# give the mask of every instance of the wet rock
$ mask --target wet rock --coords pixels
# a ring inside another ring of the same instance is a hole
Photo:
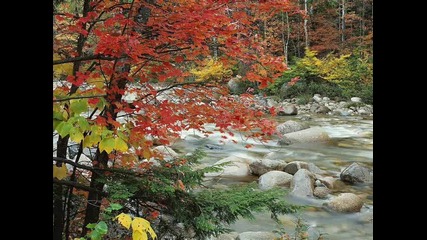
[[[336,212],[346,213],[359,212],[363,205],[363,202],[361,198],[356,195],[352,193],[343,193],[338,196],[334,198],[328,203],[325,205]]]
[[[274,233],[270,232],[263,232],[259,231],[257,232],[246,232],[240,233],[236,239],[237,240],[271,240],[277,238],[277,237]]]
[[[306,126],[298,122],[291,120],[289,120],[277,126],[276,130],[281,134],[284,134],[298,131],[309,128]]]
[[[239,92],[240,88],[239,84],[240,80],[241,77],[238,74],[235,78],[231,78],[229,82],[227,84],[228,87],[232,93],[236,93]]]
[[[317,179],[324,185],[328,188],[330,189],[334,189],[334,185],[337,180],[337,179],[332,177],[326,176],[328,177],[318,177]]]
[[[278,106],[278,102],[273,99],[269,98],[268,99],[267,97],[266,102],[267,107],[271,108],[272,107],[276,107]]]
[[[321,106],[319,104],[315,103],[311,105],[309,111],[313,113],[316,113],[317,109]]]
[[[270,189],[277,186],[280,187],[289,187],[291,182],[293,178],[293,176],[285,172],[281,171],[270,171],[266,173],[262,175],[261,175],[258,181],[259,187],[260,189],[265,190]]]
[[[320,127],[313,127],[299,131],[285,134],[282,136],[284,142],[283,143],[288,143],[289,141],[289,144],[298,143],[318,142],[322,142],[330,140],[330,139],[327,133]],[[279,144],[282,144],[282,142],[279,141]]]
[[[205,147],[211,150],[221,150],[224,148],[220,145],[212,144],[206,144]]]
[[[368,183],[372,182],[373,179],[371,170],[355,162],[356,163],[353,163],[342,171],[340,175],[340,179],[345,182],[352,183]]]
[[[278,141],[278,143],[279,145],[284,146],[289,145],[293,143],[292,140],[291,140],[285,136],[281,136],[281,137]]]
[[[326,187],[319,187],[319,186],[314,189],[313,194],[314,196],[322,199],[325,199],[331,191]]]
[[[279,109],[277,113],[278,116],[295,115],[299,114],[298,113],[298,110],[295,104],[289,104],[287,105],[279,108]]]
[[[312,197],[313,195],[314,183],[314,177],[312,173],[305,169],[299,169],[295,174],[291,182],[291,190],[292,188],[291,194],[302,197]]]
[[[326,114],[330,112],[331,110],[331,109],[325,106],[318,106],[320,107],[316,109],[315,112],[321,114]]]
[[[325,102],[329,102],[330,100],[331,99],[327,97],[323,97],[322,100]]]
[[[249,164],[249,166],[250,170],[253,175],[260,176],[270,171],[276,170],[281,171],[286,167],[287,163],[285,161],[266,159],[262,159],[253,162]]]
[[[221,168],[224,170],[217,172],[213,172],[207,173],[206,172],[205,177],[214,177],[235,178],[244,178],[251,175],[249,165],[251,163],[256,160],[244,158],[233,156],[231,156],[217,161],[214,165],[224,164],[223,163],[229,162],[229,163]]]

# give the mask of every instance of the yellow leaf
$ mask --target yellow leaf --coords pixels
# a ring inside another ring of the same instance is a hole
[[[152,154],[150,150],[148,149],[147,149],[143,151],[143,157],[148,160],[149,159],[152,157]]]
[[[128,146],[126,142],[121,138],[120,139],[119,137],[115,139],[115,145],[114,149],[118,150],[119,151],[124,152],[128,150]]]
[[[100,152],[105,151],[108,153],[111,153],[113,150],[115,146],[115,140],[113,138],[109,137],[110,138],[104,138],[99,144],[99,148]]]
[[[139,232],[143,233],[142,237],[144,237],[144,235],[145,233],[145,238],[141,238],[142,239],[147,239],[146,232],[148,231],[153,239],[156,239],[157,237],[154,231],[151,227],[149,222],[143,218],[135,217],[132,223],[132,229],[134,230],[134,234],[137,231],[141,231]]]
[[[130,216],[130,215],[123,213],[120,214],[114,218],[117,219],[119,223],[123,225],[125,228],[129,229],[131,224],[132,220]]]
[[[53,177],[55,177],[59,180],[61,180],[67,176],[67,170],[66,165],[64,162],[61,167],[57,167],[54,163],[53,168]]]
[[[137,230],[134,230],[132,235],[132,239],[135,240],[148,240],[148,238],[146,232],[142,232]]]

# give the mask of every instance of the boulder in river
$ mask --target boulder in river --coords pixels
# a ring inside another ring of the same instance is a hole
[[[256,160],[251,159],[243,158],[235,156],[231,156],[217,161],[214,165],[224,164],[222,163],[229,163],[222,167],[222,171],[205,173],[205,177],[214,177],[235,178],[244,178],[251,175],[249,165],[251,163]]]
[[[314,192],[313,190],[313,194],[315,197],[323,199],[326,198],[331,191],[326,187],[315,187]]]
[[[372,182],[373,179],[371,170],[366,167],[362,166],[355,162],[349,166],[342,171],[340,175],[340,179],[345,182],[352,183],[352,184],[357,183],[368,183]]]
[[[308,126],[305,126],[305,125],[298,122],[291,120],[289,120],[277,126],[276,131],[281,134],[285,134],[302,130],[308,128]]]
[[[336,197],[335,197],[328,203],[325,205],[336,212],[347,213],[359,212],[363,205],[363,202],[361,198],[356,195],[352,193],[341,193],[341,194]]]
[[[299,131],[285,134],[283,135],[283,139],[288,140],[283,142],[283,143],[279,141],[279,144],[286,145],[288,145],[285,143],[289,142],[289,144],[298,143],[320,142],[324,142],[330,140],[330,139],[327,133],[320,127],[315,126],[317,127],[313,127]]]
[[[249,164],[249,167],[252,174],[258,176],[262,175],[270,171],[274,170],[283,171],[287,164],[285,161],[266,159],[260,159]]]
[[[293,162],[289,162],[284,169],[284,171],[288,173],[293,175],[300,169],[306,169],[313,173],[320,174],[322,174],[326,172],[324,171],[319,168],[313,163],[308,163],[301,161],[291,161]]]
[[[317,113],[322,114],[326,114],[330,112],[332,110],[326,106],[322,105],[318,107],[315,111]]]
[[[261,190],[265,190],[270,189],[274,187],[289,187],[291,182],[293,178],[293,176],[285,172],[281,171],[270,171],[260,176],[258,180],[259,187]]]
[[[295,104],[289,104],[285,106],[279,108],[277,114],[278,116],[295,115],[299,114],[298,113],[298,110]]]
[[[259,231],[257,232],[246,232],[240,233],[236,239],[237,240],[269,240],[276,239],[277,237],[274,233],[270,232],[265,232]]]
[[[291,194],[302,197],[312,197],[313,195],[314,183],[315,182],[313,173],[312,173],[305,169],[299,169],[294,175],[292,180],[291,183],[291,190],[292,188]]]
[[[153,151],[159,154],[163,157],[165,161],[170,161],[177,157],[178,157],[178,153],[177,153],[171,148],[170,147],[161,145],[162,146],[158,146],[154,147]]]

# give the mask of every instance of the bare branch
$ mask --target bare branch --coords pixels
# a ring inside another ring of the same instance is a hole
[[[58,99],[54,99],[53,102],[59,102],[66,101],[74,99],[79,99],[92,98],[96,98],[105,97],[108,95],[93,95],[89,96],[79,96],[64,98]]]
[[[110,57],[106,56],[98,54],[98,55],[81,56],[79,57],[65,59],[59,60],[55,60],[53,61],[53,65],[61,64],[66,63],[82,61],[97,60],[115,60],[118,58]]]

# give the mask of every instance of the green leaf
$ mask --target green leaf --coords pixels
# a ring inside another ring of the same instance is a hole
[[[61,122],[61,123],[57,125],[56,129],[61,137],[64,137],[68,135],[69,134],[71,129],[73,129],[73,128],[72,124],[71,124],[67,122]]]
[[[115,142],[114,138],[109,137],[111,138],[106,138],[102,139],[102,140],[99,144],[99,149],[102,153],[102,151],[106,151],[107,153],[111,153],[115,146]]]
[[[106,104],[106,102],[104,98],[102,97],[98,99],[100,99],[100,100],[97,104],[96,106],[97,108],[102,110],[105,106]]]
[[[103,235],[107,234],[108,230],[108,226],[107,225],[104,221],[101,221],[96,225],[95,230],[95,231],[99,232],[102,236]]]
[[[70,139],[75,142],[78,143],[80,143],[82,139],[83,141],[84,136],[80,131],[78,128],[72,128],[70,131]]]
[[[98,144],[101,140],[101,138],[98,134],[97,136],[93,131],[91,135],[88,135],[84,138],[83,145],[84,148],[93,146],[94,144]]]
[[[115,141],[115,147],[114,147],[116,150],[124,152],[128,150],[128,146],[126,142],[122,139],[120,138],[116,138]]]
[[[89,236],[91,240],[101,240],[101,234],[97,231],[92,231],[90,235]]]
[[[97,224],[95,223],[91,223],[87,224],[86,228],[90,229],[94,229],[95,228]]]
[[[53,115],[53,119],[56,120],[62,120],[60,121],[65,120],[63,116],[63,113],[61,112],[55,112],[54,110]]]
[[[88,110],[88,104],[86,99],[79,99],[81,100],[72,101],[70,105],[70,108],[73,113],[78,114],[79,114]]]
[[[79,117],[77,122],[79,127],[82,131],[82,132],[88,130],[89,130],[90,126],[86,118],[82,117]]]
[[[123,208],[124,207],[120,204],[115,203],[111,203],[109,207],[110,208],[113,210],[119,210]]]

